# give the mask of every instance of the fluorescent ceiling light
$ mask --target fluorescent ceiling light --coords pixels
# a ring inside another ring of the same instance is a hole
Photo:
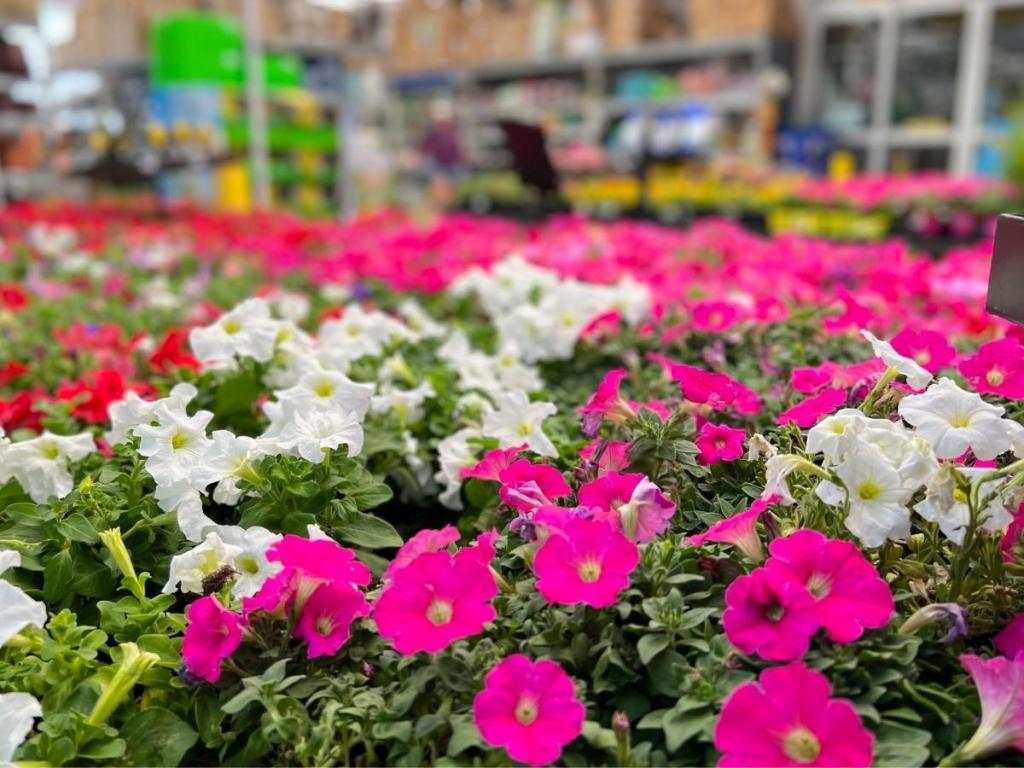
[[[399,0],[306,0],[311,4],[337,11],[348,12],[355,12],[376,5],[387,5],[396,3]]]

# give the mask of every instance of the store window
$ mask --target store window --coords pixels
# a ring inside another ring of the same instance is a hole
[[[947,171],[949,167],[950,153],[947,147],[916,147],[914,148],[894,148],[890,150],[888,168],[889,172],[898,175],[908,174],[915,171]]]
[[[879,23],[870,23],[830,26],[826,32],[824,47],[824,64],[821,114],[823,123],[837,131],[864,129],[871,123],[873,97],[879,36]]]
[[[963,16],[958,15],[906,18],[900,22],[897,56],[897,70],[892,110],[894,123],[909,127],[918,126],[932,127],[949,125],[953,122]]]
[[[1013,120],[1024,122],[1024,36],[1024,9],[1007,9],[996,12],[990,55],[990,67],[984,103],[984,122],[986,127],[993,130],[1003,130]]]

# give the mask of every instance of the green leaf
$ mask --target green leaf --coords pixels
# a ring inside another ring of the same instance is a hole
[[[666,739],[666,747],[669,752],[674,752],[690,739],[707,728],[713,720],[713,713],[709,708],[692,709],[688,708],[684,711],[677,707],[665,715],[662,724]]]
[[[85,747],[78,750],[77,756],[99,761],[106,761],[115,760],[125,754],[126,748],[126,740],[119,738],[115,738],[91,743]]]
[[[342,540],[354,545],[372,549],[399,547],[403,544],[403,540],[391,524],[375,516],[360,512],[349,515],[336,532]]]
[[[881,768],[888,766],[904,766],[913,767],[920,766],[929,761],[930,754],[927,747],[932,737],[930,732],[891,722],[884,721],[876,732],[875,754],[873,764]]]
[[[395,722],[378,722],[373,725],[372,730],[373,736],[378,739],[392,739],[402,742],[407,742],[412,734],[412,723],[408,721],[399,721]]]
[[[44,570],[43,599],[48,604],[60,602],[70,591],[72,579],[73,560],[70,551],[65,549],[50,558]]]
[[[642,636],[637,644],[637,650],[641,663],[646,666],[652,659],[669,646],[670,640],[668,636],[661,634],[649,634]]]
[[[187,753],[197,742],[198,734],[191,726],[171,711],[160,707],[151,707],[130,718],[120,729],[121,736],[126,740],[132,763],[136,765],[165,766],[178,766]]]
[[[94,544],[99,541],[98,534],[91,522],[82,513],[75,513],[57,523],[57,529],[66,539],[86,544]]]
[[[375,482],[354,489],[346,493],[346,498],[355,502],[357,508],[360,512],[377,507],[391,499],[394,493],[389,486],[384,483],[379,482]]]
[[[231,715],[237,714],[250,704],[260,699],[260,692],[258,688],[254,687],[246,687],[236,695],[221,706],[224,713]]]
[[[447,755],[454,758],[471,747],[482,747],[482,740],[479,731],[474,723],[470,720],[460,720],[456,722],[453,717],[452,728],[452,734],[448,744]]]

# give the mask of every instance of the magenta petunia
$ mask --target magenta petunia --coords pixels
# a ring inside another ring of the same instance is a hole
[[[528,511],[536,507],[552,504],[553,500],[571,495],[571,489],[562,474],[556,468],[542,464],[535,464],[525,460],[517,460],[498,474],[501,484],[500,495],[503,502],[520,511]]]
[[[594,437],[599,431],[602,422],[605,418],[614,423],[621,423],[635,415],[634,407],[620,395],[621,382],[629,375],[625,369],[615,369],[608,372],[586,404],[576,410],[582,417],[582,431],[589,437]]]
[[[629,585],[630,575],[639,562],[639,552],[635,544],[608,522],[574,517],[567,520],[559,531],[553,531],[537,551],[534,566],[537,577],[537,588],[549,602],[568,605],[582,603],[595,607],[604,607],[614,603],[619,593]]]
[[[623,474],[609,472],[580,487],[578,494],[579,504],[590,509],[594,517],[609,522],[624,532],[628,538],[642,543],[653,540],[667,528],[676,509],[675,504],[653,483],[644,475],[639,473]]]
[[[594,439],[580,450],[579,455],[583,461],[595,461],[595,455],[599,474],[604,474],[610,472],[620,472],[630,467],[629,454],[630,444],[625,442],[605,441],[599,453],[598,450],[602,443],[601,439]]]
[[[759,412],[761,405],[761,399],[756,393],[725,374],[703,370],[697,367],[676,362],[662,355],[655,353],[648,353],[648,359],[659,363],[674,381],[678,382],[683,397],[690,402],[707,405],[715,410],[724,410],[731,407],[739,413],[751,414]]]
[[[454,525],[448,525],[441,529],[425,529],[418,532],[402,545],[380,578],[385,582],[391,579],[398,570],[407,565],[424,552],[436,552],[444,549],[460,539],[460,533]]]
[[[446,552],[428,552],[420,555],[397,572],[378,598],[373,608],[373,616],[380,635],[389,640],[401,654],[410,655],[419,651],[435,653],[457,640],[481,632],[485,624],[495,619],[496,613],[491,601],[498,592],[496,580],[488,567],[474,558],[453,556]]]
[[[994,394],[1013,399],[1024,399],[1024,346],[1016,338],[1007,337],[982,344],[974,354],[965,358],[959,363],[958,370],[976,391],[983,394]]]
[[[747,509],[739,512],[714,524],[703,533],[686,539],[684,543],[696,547],[701,547],[706,542],[727,543],[736,546],[754,562],[759,563],[763,558],[762,546],[755,525],[771,504],[778,503],[779,497],[775,494],[767,499],[755,499]]]
[[[303,576],[310,579],[353,584],[364,586],[370,583],[371,575],[369,568],[357,560],[353,551],[340,545],[331,539],[311,539],[289,534],[269,547],[266,554],[268,561],[281,563],[285,568],[294,568]]]
[[[1015,562],[1021,560],[1024,553],[1024,504],[1023,502],[1013,514],[1013,518],[1002,537],[1000,541],[1000,547],[1002,559],[1007,562]]]
[[[1024,611],[1016,615],[994,638],[993,642],[996,648],[1005,656],[1012,659],[1024,652]]]
[[[524,654],[515,654],[496,664],[486,675],[484,689],[477,694],[473,703],[474,721],[484,740],[490,745],[504,748],[512,760],[532,765],[554,764],[560,757],[564,746],[581,734],[586,710],[577,697],[572,680],[556,662],[546,659],[533,662]]]
[[[1024,753],[1024,654],[1011,659],[1001,656],[988,659],[965,653],[959,658],[963,667],[973,679],[981,702],[981,719],[977,730],[970,740],[959,751],[957,764],[976,761],[985,756],[1013,748]]]
[[[715,747],[722,753],[718,765],[724,768],[747,768],[751,766],[843,766],[849,768],[867,767],[872,763],[874,737],[864,726],[852,702],[845,699],[833,698],[830,684],[825,676],[799,662],[762,670],[758,682],[748,682],[736,688],[725,701],[714,734]]]
[[[774,570],[802,584],[817,602],[819,621],[833,642],[848,643],[857,640],[866,629],[875,629],[885,626],[894,614],[895,608],[891,588],[856,546],[851,542],[829,539],[817,530],[800,529],[786,537],[775,539],[769,546],[770,557],[765,567]]]
[[[890,340],[892,347],[900,354],[913,360],[934,375],[941,369],[952,365],[956,357],[956,350],[949,342],[946,334],[927,329],[916,330],[906,326]]]
[[[804,399],[778,415],[776,422],[781,425],[794,423],[803,428],[808,428],[813,426],[825,416],[833,412],[845,404],[847,400],[847,394],[845,389],[838,387],[826,389],[815,395]]]
[[[700,431],[695,443],[700,452],[699,459],[701,463],[708,465],[726,461],[733,461],[742,457],[745,451],[744,444],[746,437],[745,431],[724,425],[718,425],[707,422],[701,426]]]
[[[725,598],[726,609],[723,616],[723,626],[728,640],[745,653],[759,655],[765,659],[776,661],[792,661],[801,658],[809,648],[810,640],[820,627],[817,606],[813,597],[799,581],[777,571],[762,567],[736,579],[726,589]]]
[[[504,449],[498,448],[487,451],[477,464],[459,469],[462,480],[473,478],[489,481],[498,481],[500,473],[509,466],[521,454],[527,450],[528,446],[524,444]]]
[[[307,654],[309,658],[335,654],[349,638],[352,623],[356,618],[368,615],[370,608],[363,594],[351,584],[327,584],[319,585],[304,604],[293,634],[307,642]]]
[[[186,666],[190,672],[210,682],[216,682],[220,678],[222,661],[230,656],[240,646],[244,621],[243,616],[225,608],[214,595],[208,595],[192,602],[186,609],[187,624],[182,641],[182,655]]]

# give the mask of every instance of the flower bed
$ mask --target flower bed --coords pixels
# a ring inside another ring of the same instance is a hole
[[[708,222],[681,233],[644,224],[562,219],[535,227],[459,216],[422,229],[396,213],[340,224],[97,205],[86,208],[13,208],[1,214],[5,361],[0,372],[0,569],[0,758],[67,764],[360,764],[903,765],[1007,761],[1024,742],[1021,491],[1024,474],[1024,337],[982,311],[989,247],[959,249],[934,262],[896,241],[858,247],[791,237],[761,239],[727,223]]]

